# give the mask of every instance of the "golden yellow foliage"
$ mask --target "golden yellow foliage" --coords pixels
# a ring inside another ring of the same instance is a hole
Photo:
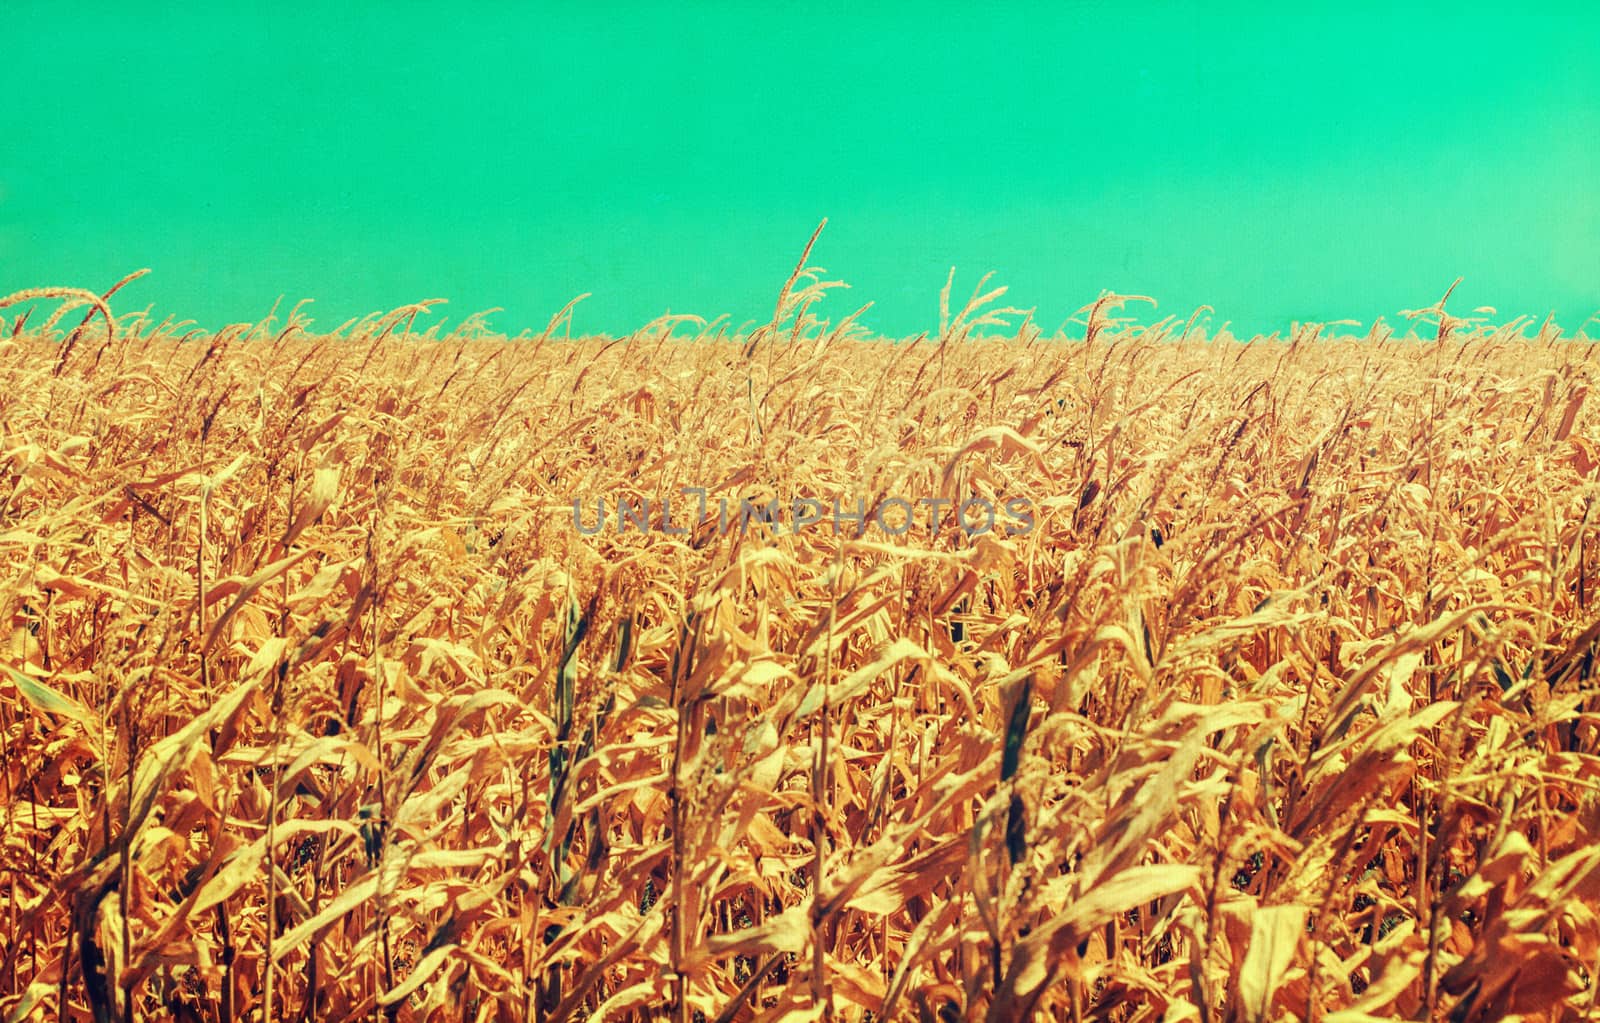
[[[0,663],[0,1017],[7,1019],[919,1019],[1291,1020],[1584,1018],[1600,989],[1600,735],[1591,559],[1598,424],[1589,343],[1452,324],[1441,339],[1207,340],[1188,324],[1110,321],[1118,295],[1086,307],[1089,341],[981,335],[1009,315],[983,283],[937,338],[890,345],[808,314],[828,282],[802,264],[755,335],[683,336],[674,317],[619,341],[556,337],[570,306],[536,339],[490,338],[477,318],[446,339],[413,332],[424,302],[321,336],[298,317],[181,342],[166,325],[119,321],[92,291],[37,289],[100,311],[107,334],[21,328],[0,351],[0,594],[9,632]],[[1027,502],[1029,528],[963,532],[957,513],[972,500]],[[741,505],[826,505],[813,528],[736,523]],[[597,502],[651,502],[650,530],[589,529]],[[836,527],[834,500],[868,528]]]

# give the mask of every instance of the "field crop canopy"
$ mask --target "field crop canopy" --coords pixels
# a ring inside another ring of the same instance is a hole
[[[0,1018],[92,1020],[474,1020],[1085,1019],[1144,1020],[1590,1019],[1600,987],[1600,746],[1596,347],[1552,324],[1455,315],[1447,298],[1409,313],[1408,326],[1303,325],[1288,339],[1237,340],[1207,315],[1160,319],[1138,296],[1104,295],[1050,335],[988,278],[950,277],[937,333],[883,345],[838,310],[833,281],[803,258],[756,327],[674,315],[618,339],[582,337],[566,307],[541,332],[507,340],[426,300],[324,331],[294,310],[215,332],[116,310],[115,288],[43,288],[0,299],[0,873]]]

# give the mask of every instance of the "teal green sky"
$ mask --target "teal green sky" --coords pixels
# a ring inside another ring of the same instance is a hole
[[[1530,14],[1466,2],[1432,12],[1353,3],[1294,11],[1154,5],[1132,14],[1120,4],[888,4],[864,15],[843,4],[619,5],[486,4],[469,17],[441,4],[253,5],[81,5],[69,20],[55,4],[12,4],[0,88],[0,294],[41,283],[105,288],[132,268],[153,268],[114,303],[220,324],[262,317],[278,296],[316,299],[309,311],[321,325],[424,298],[445,297],[450,319],[497,305],[496,329],[538,328],[573,295],[593,292],[575,319],[578,331],[621,333],[666,312],[762,318],[817,220],[830,218],[812,260],[851,284],[820,309],[837,318],[872,299],[868,327],[898,336],[937,326],[938,293],[952,265],[963,296],[987,270],[1048,331],[1105,288],[1157,297],[1161,316],[1208,303],[1239,332],[1285,330],[1292,320],[1371,319],[1430,304],[1460,275],[1453,311],[1493,304],[1503,316],[1554,313],[1571,332],[1600,306],[1600,5],[1571,3]]]

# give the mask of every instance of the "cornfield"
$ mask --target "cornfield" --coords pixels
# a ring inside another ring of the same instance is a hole
[[[493,336],[481,317],[423,331],[431,300],[320,333],[296,310],[214,333],[111,310],[112,294],[44,287],[0,299],[0,601],[9,624],[0,685],[0,1013],[6,1020],[1112,1020],[1116,1021],[1600,1019],[1600,723],[1590,549],[1600,433],[1591,402],[1594,345],[1551,328],[1415,310],[1406,335],[1316,327],[1248,343],[1175,319],[1140,325],[1110,293],[1081,311],[1078,337],[1044,333],[985,282],[930,335],[891,344],[813,312],[833,282],[802,258],[768,321],[749,327],[669,316],[620,339],[571,337],[571,305],[538,334]],[[670,499],[678,530],[594,528],[594,509]],[[719,522],[717,505],[829,503],[823,523]],[[953,529],[955,507],[1026,500],[1031,529]]]

